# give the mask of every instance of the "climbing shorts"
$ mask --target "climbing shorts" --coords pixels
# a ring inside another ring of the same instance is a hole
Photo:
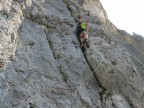
[[[80,41],[82,42],[88,39],[88,35],[86,31],[83,31],[80,35]]]

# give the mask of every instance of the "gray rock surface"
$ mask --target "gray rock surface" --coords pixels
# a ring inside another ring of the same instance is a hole
[[[5,63],[7,63],[9,59],[11,59],[15,56],[15,52],[17,45],[17,40],[18,34],[17,32],[21,24],[22,20],[22,12],[20,8],[18,3],[14,2],[11,1],[13,0],[1,0],[0,3],[0,69],[2,69],[3,68]]]
[[[98,0],[43,0],[1,0],[0,3],[0,74],[0,108],[144,108],[144,55],[144,39],[140,36],[132,36],[124,31],[118,29],[108,20],[107,15],[101,4]],[[91,25],[88,31],[90,43],[90,48],[87,49],[85,54],[81,51],[81,47],[75,34],[76,22],[75,22],[77,15],[83,15],[83,21],[90,19]]]

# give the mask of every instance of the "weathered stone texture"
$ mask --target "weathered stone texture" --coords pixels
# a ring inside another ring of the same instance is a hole
[[[139,36],[133,36],[123,31],[119,30],[108,20],[107,15],[99,0],[24,0],[0,0],[0,108],[144,108],[144,58],[143,53],[144,39]],[[85,21],[89,18],[91,25],[88,31],[90,43],[90,48],[88,48],[85,54],[81,51],[81,47],[75,34],[76,24],[76,19],[77,15],[83,16],[82,20]]]

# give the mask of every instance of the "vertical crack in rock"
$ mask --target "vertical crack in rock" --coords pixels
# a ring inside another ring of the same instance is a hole
[[[46,30],[44,30],[46,37],[48,43],[52,52],[54,58],[56,61],[56,57],[53,50],[52,51],[52,46],[50,40],[48,39],[48,35]]]
[[[104,95],[106,94],[106,89],[102,85],[100,82],[96,74],[94,73],[94,70],[90,64],[85,54],[83,53],[85,59],[87,63],[88,64],[97,82],[97,81],[100,88],[103,89],[99,93],[102,106],[104,106],[105,103],[107,103],[104,101],[106,98],[104,99]],[[69,5],[68,5],[66,0],[63,0],[63,1],[66,5],[71,14],[71,15],[75,19],[74,15],[72,14],[73,10],[69,7]],[[78,39],[79,42],[79,39]],[[76,21],[76,20],[75,20]]]
[[[76,19],[74,15],[73,14],[73,10],[71,6],[72,6],[72,3],[68,3],[71,1],[68,2],[67,0],[63,0],[64,5],[65,4],[71,15],[74,19],[76,22]]]
[[[105,100],[107,96],[104,98],[105,93],[106,95],[106,90],[102,85],[99,80],[97,76],[94,72],[94,70],[90,64],[85,54],[83,52],[84,56],[84,57],[92,72],[95,78],[98,83],[99,86],[102,90],[99,92],[100,98],[102,105],[102,107],[105,103]]]
[[[46,0],[39,1],[37,0],[33,1],[29,0],[24,1],[20,0],[0,0],[1,22],[2,27],[0,28],[2,32],[0,50],[1,48],[0,57],[0,95],[1,97],[0,102],[2,108],[9,107],[26,107],[35,108],[39,107],[66,108],[70,107],[73,108],[117,108],[115,107],[124,108],[144,108],[143,101],[144,97],[143,88],[143,81],[144,77],[143,70],[143,49],[143,42],[141,38],[137,36],[133,37],[120,30],[117,30],[109,21],[105,23],[107,19],[99,1],[100,0],[93,0],[85,2],[85,0]],[[89,17],[92,29],[88,32],[93,36],[89,39],[95,39],[94,43],[95,47],[90,50],[93,52],[90,56],[84,53],[78,48],[75,49],[75,44],[81,48],[79,43],[78,45],[79,38],[76,39],[73,33],[76,22],[77,15],[83,15],[83,20],[85,20]],[[32,21],[23,26],[23,31],[19,36],[17,33],[20,28],[20,25],[25,23],[25,19]],[[98,64],[97,60],[100,60],[100,54],[103,54],[105,58]],[[17,45],[18,36],[22,37],[20,38],[18,50]],[[92,10],[91,13],[87,14],[88,10]],[[14,55],[14,58],[16,55],[16,60],[12,60]],[[97,14],[94,15],[90,14],[93,12]],[[111,49],[111,45],[116,47],[112,48]],[[113,39],[115,43],[111,43]],[[17,48],[18,52],[14,52]],[[119,59],[115,63],[115,59]],[[132,58],[134,62],[130,62]],[[9,64],[6,62],[11,60]],[[84,4],[79,4],[84,1]],[[126,50],[121,47],[124,46]],[[21,91],[19,93],[14,91]],[[127,49],[129,52],[127,55]],[[90,77],[86,76],[90,74]]]

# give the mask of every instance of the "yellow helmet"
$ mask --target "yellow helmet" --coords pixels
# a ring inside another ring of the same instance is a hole
[[[87,24],[85,23],[81,23],[81,28],[85,30],[87,26]]]

